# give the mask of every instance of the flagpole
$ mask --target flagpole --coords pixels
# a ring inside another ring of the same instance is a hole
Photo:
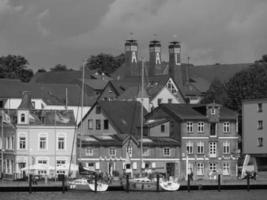
[[[55,139],[54,137],[55,144],[54,148],[55,147],[54,157],[55,155],[55,183],[56,181],[56,177],[57,173],[56,168],[57,163],[56,154],[56,150],[57,142],[56,138],[57,140],[56,135],[56,110],[54,110],[54,131]]]
[[[3,126],[3,116],[4,118],[3,111],[4,113],[3,109],[2,111],[1,115],[2,113],[1,126],[1,140],[2,138],[1,146],[2,144],[1,151],[1,178],[3,182],[3,178],[4,170],[3,172],[4,168],[4,138],[3,129],[4,131]]]

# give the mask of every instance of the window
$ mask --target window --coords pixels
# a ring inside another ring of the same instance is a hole
[[[22,113],[20,118],[22,123],[26,122],[25,121],[25,115],[26,114]]]
[[[263,128],[263,121],[262,120],[258,120],[258,130],[262,130]]]
[[[19,139],[19,149],[26,149],[26,137],[24,136],[20,136]]]
[[[33,107],[34,109],[36,105],[35,101],[32,101],[31,103]]]
[[[127,153],[129,157],[132,157],[132,146],[127,146],[126,150],[126,154]]]
[[[200,154],[204,154],[204,142],[198,142],[197,145],[197,153]]]
[[[170,148],[163,148],[163,156],[170,156],[171,154]]]
[[[157,101],[158,105],[160,105],[162,103],[162,99],[160,97]]]
[[[59,137],[58,138],[58,150],[64,150],[65,148],[65,137],[61,137],[63,136]]]
[[[223,132],[226,133],[230,133],[230,123],[228,122],[224,122],[223,125]]]
[[[212,171],[216,171],[216,163],[209,163],[209,170]]]
[[[263,111],[262,107],[262,103],[258,103],[258,112],[262,112]]]
[[[40,137],[39,140],[39,149],[41,150],[45,150],[47,146],[47,138],[45,137]]]
[[[193,154],[193,143],[192,142],[188,142],[186,145],[187,153],[189,154]]]
[[[191,122],[187,122],[187,132],[189,133],[193,133],[193,123]]]
[[[94,152],[94,149],[90,147],[86,147],[88,148],[85,148],[85,155],[88,156],[93,156]]]
[[[230,142],[226,141],[224,142],[223,143],[223,154],[230,154]]]
[[[216,136],[216,123],[211,123],[210,126],[210,136]]]
[[[109,128],[109,121],[110,120],[106,119],[104,121],[104,130],[108,130]]]
[[[93,129],[93,120],[92,119],[88,119],[88,129],[91,129],[89,130]]]
[[[143,148],[143,156],[149,156],[149,149],[147,148]]]
[[[66,164],[66,160],[57,160],[57,166],[65,165]]]
[[[101,130],[101,120],[97,119],[96,122],[96,130]]]
[[[171,104],[172,103],[172,99],[168,99],[168,103]]]
[[[96,114],[101,114],[101,108],[98,104],[96,107]]]
[[[217,147],[217,143],[215,142],[210,142],[209,145],[209,153],[210,157],[216,157]]]
[[[198,125],[198,133],[203,133],[204,131],[204,122],[199,122]]]
[[[174,86],[170,80],[167,82],[167,87],[171,92],[172,94],[176,94],[177,92],[176,88]]]
[[[0,108],[4,108],[4,101],[2,100],[0,100]]]
[[[164,133],[165,131],[165,125],[163,125],[165,124],[161,125],[161,133]]]
[[[116,149],[114,148],[110,148],[109,151],[109,155],[112,156],[116,156]]]
[[[204,175],[204,163],[197,163],[197,175]]]
[[[229,175],[230,173],[230,163],[228,162],[223,162],[223,175]]]
[[[263,146],[263,139],[264,138],[260,137],[258,139],[258,146],[261,147]]]
[[[46,165],[47,164],[47,160],[38,160],[38,164],[41,164]]]
[[[215,115],[216,113],[216,109],[214,108],[209,109],[211,110],[211,115]]]

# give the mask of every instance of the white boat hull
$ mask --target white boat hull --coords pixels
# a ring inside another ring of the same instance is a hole
[[[176,191],[180,188],[180,184],[176,182],[168,181],[161,181],[159,184],[162,189],[166,191]]]
[[[105,183],[97,183],[97,190],[98,192],[102,192],[107,191],[109,185]],[[95,191],[95,184],[94,183],[90,183],[88,184],[91,191]]]

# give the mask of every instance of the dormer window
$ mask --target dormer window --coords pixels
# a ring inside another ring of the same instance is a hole
[[[25,123],[25,114],[23,112],[20,117],[20,119],[21,123]]]
[[[96,114],[101,114],[101,108],[98,104],[96,107]]]

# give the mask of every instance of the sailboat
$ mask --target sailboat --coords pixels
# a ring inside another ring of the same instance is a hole
[[[144,87],[144,65],[142,60],[141,67],[141,105],[142,103],[141,107],[140,134],[141,132],[140,141],[140,177],[136,178],[132,178],[128,180],[129,182],[128,188],[129,190],[138,191],[155,191],[159,189],[159,190],[172,191],[176,191],[180,188],[180,184],[179,184],[177,179],[170,178],[169,180],[163,180],[161,177],[157,183],[157,178],[152,178],[152,179],[146,176],[142,176],[143,156],[143,107]],[[123,185],[124,189],[127,189],[127,180]]]
[[[80,163],[79,166],[79,173],[82,178],[75,179],[73,180],[68,182],[69,187],[70,189],[81,190],[86,190],[95,191],[95,190],[99,192],[107,191],[107,190],[109,186],[107,183],[102,181],[103,180],[98,180],[96,186],[95,184],[94,177],[98,175],[97,174],[95,171],[91,171],[91,170],[85,167]],[[84,86],[85,66],[85,61],[82,68],[82,82],[81,101],[81,127],[80,132],[82,132],[82,128],[83,110],[84,90]],[[80,149],[82,145],[81,139],[80,137],[79,144]],[[75,138],[73,142],[73,146],[74,148],[75,142]],[[81,157],[81,154],[78,156]],[[73,152],[73,148],[72,147],[72,150]]]

